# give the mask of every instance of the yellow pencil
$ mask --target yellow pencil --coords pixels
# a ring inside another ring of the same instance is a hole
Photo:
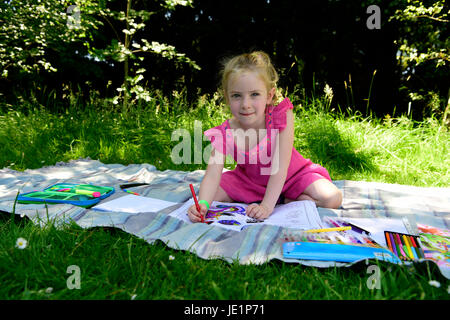
[[[306,232],[311,233],[327,232],[342,231],[347,230],[351,230],[351,227],[349,226],[345,227],[330,228],[320,229],[314,229],[306,230]]]
[[[412,259],[414,260],[414,256],[411,250],[410,244],[409,243],[405,235],[402,235],[403,239],[405,243],[405,248],[406,246],[407,251],[411,258]]]

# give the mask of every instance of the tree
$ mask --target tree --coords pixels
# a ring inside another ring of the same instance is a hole
[[[120,94],[114,97],[113,103],[117,104],[122,98],[125,106],[127,105],[130,97],[136,100],[142,99],[148,102],[151,98],[150,92],[141,85],[144,78],[143,74],[146,70],[140,63],[144,61],[146,53],[153,53],[178,63],[186,63],[195,69],[200,70],[200,67],[183,53],[178,53],[174,46],[169,45],[155,41],[150,41],[143,37],[137,37],[139,31],[146,29],[146,23],[152,15],[156,13],[145,10],[134,10],[132,4],[132,0],[127,0],[126,5],[126,10],[122,11],[116,11],[106,8],[100,9],[99,13],[101,17],[107,21],[109,26],[113,29],[116,36],[105,48],[98,48],[95,43],[88,44],[91,54],[98,59],[102,61],[110,59],[119,62],[123,63],[123,70],[124,78],[121,87],[117,89]],[[160,5],[167,10],[174,10],[176,6],[192,6],[192,0],[166,0]],[[118,23],[122,28],[120,32],[114,25]]]
[[[2,69],[1,78],[8,78],[10,74],[16,72],[29,74],[43,71],[56,72],[57,68],[48,61],[47,54],[49,49],[59,51],[64,45],[78,41],[86,37],[88,31],[97,27],[96,22],[81,15],[76,22],[67,9],[72,8],[69,0],[55,1],[45,0],[41,1],[19,0],[10,1],[1,1],[0,6],[0,65]],[[91,1],[84,1],[85,6],[92,5]]]
[[[415,0],[407,0],[408,4],[405,9],[396,10],[395,14],[390,19],[395,19],[404,22],[407,30],[412,31],[417,35],[418,28],[412,28],[410,24],[420,24],[420,32],[425,33],[427,37],[418,42],[418,39],[410,39],[406,37],[399,39],[400,48],[399,49],[401,53],[398,57],[405,69],[409,66],[413,65],[417,66],[431,60],[437,68],[446,65],[450,62],[450,56],[448,50],[450,43],[448,36],[436,24],[444,26],[449,22],[448,17],[448,12],[444,12],[444,1],[438,1],[433,3],[427,8],[421,1]]]
[[[201,68],[184,54],[176,52],[176,47],[137,36],[139,31],[145,29],[147,20],[156,12],[133,9],[132,0],[125,0],[126,7],[122,10],[112,9],[120,1],[106,0],[77,0],[74,5],[72,1],[64,0],[60,1],[44,0],[12,0],[0,2],[0,66],[2,67],[1,80],[11,79],[11,74],[20,75],[33,75],[45,72],[58,72],[57,67],[50,61],[49,56],[51,52],[61,52],[67,49],[67,45],[76,43],[86,47],[89,59],[99,62],[105,62],[110,61],[123,63],[123,81],[113,102],[118,103],[122,98],[125,105],[129,103],[129,98],[149,100],[151,95],[142,85],[144,68],[140,67],[140,63],[145,59],[145,53],[151,53],[156,54],[179,63],[186,63],[196,69]],[[165,0],[160,3],[160,9],[167,10],[173,10],[178,6],[192,6],[192,0]],[[109,40],[108,44],[103,47],[99,38],[106,28],[112,28],[116,37]],[[72,55],[82,54],[86,55],[86,52],[71,52]]]
[[[397,56],[405,81],[405,85],[403,89],[407,91],[411,103],[425,105],[420,109],[427,109],[434,114],[441,115],[444,124],[449,112],[448,100],[450,95],[450,90],[448,86],[448,78],[450,57],[449,52],[450,43],[448,31],[449,13],[444,1],[430,1],[426,4],[417,0],[407,0],[406,7],[397,10],[390,19],[401,22],[402,31],[401,36],[396,42],[399,50]],[[439,80],[447,79],[447,85]],[[434,83],[435,87],[430,87],[430,83]]]

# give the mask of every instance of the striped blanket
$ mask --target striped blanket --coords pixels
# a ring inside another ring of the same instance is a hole
[[[110,227],[119,228],[150,243],[160,240],[171,248],[190,251],[205,259],[219,258],[230,262],[238,260],[240,264],[263,263],[273,259],[319,267],[340,266],[351,266],[347,263],[283,259],[281,247],[287,235],[286,228],[273,225],[254,225],[240,232],[198,223],[193,225],[169,215],[191,197],[189,184],[192,184],[197,192],[204,174],[202,170],[187,172],[170,170],[158,171],[155,166],[147,164],[131,164],[126,166],[119,164],[106,164],[87,158],[22,172],[12,170],[8,168],[0,169],[0,211],[26,216],[36,223],[46,224],[49,219],[58,224],[73,220],[82,228],[101,227]],[[343,192],[344,200],[341,208],[336,210],[318,208],[320,217],[328,216],[362,218],[394,218],[411,217],[418,223],[443,229],[450,229],[450,188],[426,188],[371,182],[341,180],[333,182]],[[90,184],[115,187],[116,192],[104,201],[114,199],[128,194],[120,190],[120,185],[130,183],[148,183],[130,190],[149,197],[177,203],[157,212],[128,213],[124,212],[102,212],[66,204],[59,204],[46,206],[42,204],[14,204],[17,193],[42,190],[51,185],[64,182]],[[448,261],[443,265],[439,266],[445,277],[450,278]]]

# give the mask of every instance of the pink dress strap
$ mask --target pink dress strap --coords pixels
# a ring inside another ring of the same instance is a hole
[[[266,127],[268,128],[277,129],[281,132],[286,126],[286,111],[289,109],[293,109],[293,105],[289,99],[290,98],[286,98],[276,106],[269,106],[266,110],[267,114],[266,118],[267,120]]]

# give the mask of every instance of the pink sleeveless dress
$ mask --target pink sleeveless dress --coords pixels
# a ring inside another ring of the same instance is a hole
[[[233,129],[231,129],[228,120],[218,126],[205,131],[204,134],[211,142],[213,148],[225,155],[231,155],[237,164],[234,170],[224,172],[221,178],[220,185],[227,194],[231,198],[236,202],[247,203],[259,202],[263,200],[270,175],[272,152],[278,133],[282,131],[286,126],[286,111],[294,107],[287,97],[281,103],[276,106],[270,106],[266,108],[265,123],[266,121],[266,135],[255,147],[248,151],[242,150],[237,147],[233,135]],[[286,180],[280,196],[279,203],[283,198],[297,199],[311,183],[319,179],[328,179],[331,183],[331,179],[327,170],[318,164],[314,164],[311,160],[303,158],[293,146],[291,160],[288,169]]]

